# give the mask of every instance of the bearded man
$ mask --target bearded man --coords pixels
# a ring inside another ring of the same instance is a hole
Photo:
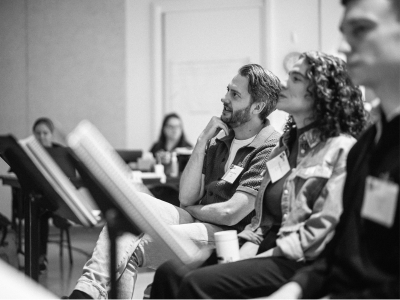
[[[145,194],[140,195],[148,202],[161,219],[183,238],[193,240],[199,247],[214,248],[214,233],[219,231],[233,229],[241,232],[250,221],[253,215],[255,199],[263,177],[269,155],[279,140],[279,133],[271,126],[267,117],[275,108],[280,92],[280,81],[275,75],[256,64],[250,64],[242,67],[228,85],[226,95],[222,98],[223,108],[221,118],[213,116],[199,137],[189,161],[181,177],[179,198],[180,208]],[[132,298],[137,275],[137,268],[142,267],[156,268],[170,258],[157,247],[156,242],[147,235],[139,236],[125,234],[117,240],[117,271],[118,287],[118,298]],[[108,234],[105,227],[100,235],[91,258],[85,265],[81,276],[70,298],[85,298],[106,299],[110,282]]]

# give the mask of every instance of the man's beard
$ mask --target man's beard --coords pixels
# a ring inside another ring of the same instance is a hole
[[[239,127],[241,125],[247,122],[251,119],[250,108],[251,110],[251,104],[246,107],[240,110],[233,112],[230,117],[224,117],[222,114],[221,119],[222,121],[227,124],[228,127],[233,128]]]

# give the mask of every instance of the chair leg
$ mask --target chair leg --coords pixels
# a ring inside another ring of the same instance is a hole
[[[66,229],[67,242],[69,254],[70,264],[71,266],[73,263],[72,251],[71,244],[69,230],[69,228]]]
[[[59,255],[61,259],[63,256],[63,243],[64,245],[63,241],[64,231],[61,227],[60,229],[60,233],[59,248]]]

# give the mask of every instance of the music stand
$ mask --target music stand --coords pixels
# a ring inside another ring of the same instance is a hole
[[[82,121],[73,132],[68,135],[67,142],[72,151],[80,161],[77,168],[93,197],[107,217],[109,223],[111,244],[111,281],[112,287],[111,298],[116,297],[115,278],[115,247],[116,233],[129,231],[139,235],[143,232],[148,234],[160,242],[159,251],[163,251],[173,259],[184,264],[198,264],[205,260],[205,253],[192,241],[183,238],[162,221],[151,205],[145,201],[138,193],[132,182],[131,172],[102,134],[88,121]],[[125,226],[120,226],[120,222],[125,223]],[[106,206],[111,205],[111,209]]]
[[[77,223],[83,224],[81,220],[68,206],[62,197],[49,182],[15,138],[11,135],[0,136],[0,152],[2,157],[16,175],[20,183],[25,199],[24,203],[25,231],[25,274],[38,282],[39,272],[38,260],[39,236],[38,220],[39,216],[39,208],[42,207],[51,211],[58,210],[60,214]],[[95,224],[92,219],[91,225]]]
[[[110,241],[110,292],[109,299],[117,299],[116,272],[116,252],[117,248],[116,243],[117,237],[126,232],[129,232],[138,236],[143,233],[134,222],[127,216],[114,204],[115,200],[97,179],[92,174],[90,170],[81,162],[75,157],[75,167],[81,176],[83,183],[88,189],[100,209],[105,217]]]
[[[125,163],[129,164],[131,162],[137,162],[140,157],[141,159],[143,152],[142,150],[130,150],[116,149],[116,151],[125,162]]]

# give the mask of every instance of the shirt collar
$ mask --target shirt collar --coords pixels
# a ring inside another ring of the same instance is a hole
[[[263,127],[259,133],[256,136],[252,142],[248,145],[245,147],[250,147],[257,148],[264,144],[267,139],[273,134],[274,130],[273,126],[271,126],[269,121],[267,118],[266,120]],[[216,139],[221,141],[225,143],[229,148],[235,136],[234,131],[230,129],[229,135],[225,136],[220,135],[221,131],[216,137]]]
[[[307,131],[302,134],[301,134],[299,138],[301,138],[304,136],[310,148],[312,148],[316,146],[320,141],[320,132],[317,128],[313,127],[314,128],[311,128]]]
[[[315,127],[316,123],[314,122],[310,124],[303,128],[298,130],[298,134],[299,134],[298,138],[299,142],[307,142],[308,146],[311,148],[315,147],[320,141],[320,131]],[[282,142],[287,148],[288,146],[289,139],[290,135],[289,132],[286,132],[282,138]],[[290,131],[295,130],[296,130],[296,128],[294,128]]]

